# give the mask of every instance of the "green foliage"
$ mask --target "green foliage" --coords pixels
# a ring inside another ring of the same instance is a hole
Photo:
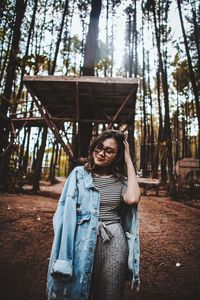
[[[22,192],[23,182],[23,175],[21,170],[19,167],[19,146],[17,145],[13,145],[10,149],[11,155],[10,153],[10,158],[8,166],[8,192],[11,193],[17,193]]]
[[[0,40],[3,40],[6,34],[6,29],[4,28],[0,28]]]
[[[98,61],[95,65],[95,69],[97,72],[100,71],[104,70],[105,67],[108,68],[112,66],[112,62],[109,58],[105,58],[103,59]]]
[[[183,94],[187,94],[190,82],[189,78],[189,74],[188,63],[186,59],[185,59],[182,61],[181,62],[178,54],[179,53],[177,53],[174,58],[174,60],[171,65],[175,67],[175,71],[172,72],[172,76],[174,80],[173,84],[177,90],[177,91],[182,93]]]
[[[79,35],[75,35],[71,37],[69,37],[63,40],[64,44],[64,45],[60,52],[61,52],[62,55],[66,55],[68,52],[68,51],[72,53],[73,54],[81,53],[80,52],[81,46],[81,42],[78,36]]]
[[[80,17],[82,20],[85,19],[86,15],[87,15],[90,4],[91,4],[91,0],[78,0],[77,6],[78,6],[79,13]]]
[[[42,68],[43,70],[47,69],[48,57],[45,55],[37,55],[30,54],[32,55],[26,55],[21,58],[22,57],[17,57],[17,65],[19,69],[23,68],[24,66],[25,70],[28,66],[28,70],[34,69],[32,70],[38,70]]]

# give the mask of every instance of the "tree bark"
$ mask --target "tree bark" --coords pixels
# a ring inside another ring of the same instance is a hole
[[[15,15],[16,15],[15,19],[13,35],[11,47],[8,63],[6,70],[6,78],[4,90],[3,95],[4,98],[9,101],[11,97],[12,93],[12,88],[13,82],[15,78],[15,71],[17,64],[17,56],[19,49],[19,43],[21,35],[21,30],[20,32],[22,22],[23,20],[26,7],[26,2],[22,0],[16,0]],[[3,122],[0,122],[0,155],[5,147],[6,145],[7,147],[8,134],[8,130],[3,124]],[[2,115],[6,117],[7,115],[8,109],[8,105],[9,105],[7,101],[2,101],[0,108]],[[5,145],[2,145],[2,141],[4,140],[6,139]]]
[[[146,69],[145,56],[144,37],[144,20],[143,18],[142,25],[142,37],[143,55],[143,69],[142,73],[143,79],[142,77],[143,95],[143,137],[141,153],[142,163],[142,173],[143,177],[147,177],[147,162],[148,164],[147,155],[147,144],[146,146],[147,138],[147,123],[146,104],[147,93],[146,82]]]
[[[196,112],[198,121],[198,131],[199,129],[198,136],[198,157],[200,160],[200,100],[198,87],[196,81],[194,72],[192,64],[192,60],[190,54],[189,47],[185,30],[185,28],[183,20],[181,5],[181,1],[179,0],[177,0],[179,14],[181,26],[184,42],[187,58],[189,70],[189,76],[191,83],[194,95],[196,108]]]
[[[48,179],[52,182],[53,181],[52,178],[53,174],[52,176],[53,172],[54,160],[54,156],[56,144],[56,141],[53,142],[52,152],[50,164],[50,168],[49,177]]]
[[[97,55],[98,45],[98,30],[100,13],[101,13],[102,0],[92,0],[91,6],[90,21],[88,31],[86,39],[85,50],[84,54],[83,75],[92,76],[96,75],[95,74],[94,70],[95,66],[95,63]]]
[[[65,3],[64,9],[62,17],[62,19],[59,32],[58,37],[56,44],[55,54],[54,55],[54,59],[52,65],[51,72],[50,70],[50,75],[53,75],[55,71],[57,59],[59,49],[61,41],[62,33],[63,31],[65,18],[67,14],[68,8],[68,2],[70,1],[66,0]]]
[[[33,183],[33,192],[35,192],[39,191],[39,182],[41,177],[42,163],[45,150],[47,137],[48,130],[47,127],[45,127],[43,128],[42,139],[40,149],[39,149],[37,154],[36,165],[34,170]]]
[[[32,157],[33,155],[33,159],[31,169],[33,171],[35,170],[36,162],[37,164],[36,157],[39,145],[40,136],[42,129],[42,127],[39,127],[39,129],[37,139],[34,145],[33,153]]]
[[[24,56],[27,57],[29,52],[29,48],[30,44],[31,36],[34,30],[35,20],[38,3],[38,0],[35,0],[34,5],[34,7],[31,21],[28,34],[28,38],[27,40],[25,54]],[[16,98],[17,101],[20,98],[22,89],[23,87],[23,79],[25,72],[25,62],[23,62],[23,64],[21,68],[21,71],[20,82],[19,88]],[[15,113],[17,109],[17,104],[15,104],[15,107],[13,111]]]
[[[161,164],[163,168],[161,173],[162,179],[162,180],[165,184],[167,179],[166,176],[167,173],[166,168],[166,159],[168,159],[168,172],[170,184],[174,182],[173,173],[173,163],[172,152],[171,131],[170,125],[169,108],[169,103],[168,86],[166,69],[164,67],[162,53],[161,49],[161,45],[160,34],[157,25],[156,11],[155,4],[155,0],[153,0],[152,2],[151,0],[152,6],[153,15],[155,31],[157,48],[158,52],[159,64],[161,75],[163,92],[164,96],[165,113],[164,118],[163,142],[163,147],[165,144],[167,155],[162,157],[162,162]]]
[[[85,50],[84,54],[83,75],[86,76],[94,76],[95,74],[95,63],[97,55],[98,47],[98,30],[100,13],[101,13],[102,0],[92,0],[91,6],[90,21],[88,31],[86,39]],[[85,123],[80,123],[79,130],[80,140],[79,138],[80,143],[79,148],[80,146],[80,156],[83,157],[87,157],[92,133],[92,123],[84,124]],[[92,106],[89,110],[88,108],[83,111],[83,115],[80,117],[91,118],[94,113],[94,109]]]
[[[0,118],[6,118],[8,110],[9,101],[11,97],[12,93],[12,88],[15,77],[15,72],[17,64],[17,56],[19,48],[19,43],[21,35],[21,25],[23,20],[27,2],[22,0],[17,0],[15,8],[15,20],[12,40],[11,49],[9,57],[8,64],[6,70],[6,77],[4,90],[3,97],[7,101],[2,101],[0,107],[1,114]],[[5,191],[8,189],[8,173],[9,153],[6,153],[3,158],[0,158],[0,186],[2,186],[2,190]],[[9,129],[5,126],[5,122],[0,122],[0,157],[8,144],[9,134]]]

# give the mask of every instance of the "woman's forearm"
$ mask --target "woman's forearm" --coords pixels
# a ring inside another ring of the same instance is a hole
[[[131,158],[126,161],[127,169],[127,173],[128,181],[127,190],[125,194],[124,195],[124,201],[129,205],[133,204],[137,204],[139,202],[141,194],[140,190],[136,176],[135,170],[132,162]]]

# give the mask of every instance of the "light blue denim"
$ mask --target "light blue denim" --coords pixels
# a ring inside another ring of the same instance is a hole
[[[87,300],[89,296],[90,281],[92,273],[94,255],[96,244],[99,219],[99,213],[100,197],[99,193],[94,186],[91,174],[82,167],[76,167],[70,174],[63,189],[58,205],[57,209],[53,218],[54,237],[49,264],[47,282],[47,296],[48,300],[56,299],[59,300]],[[121,210],[122,224],[127,240],[128,248],[129,252],[128,257],[128,272],[127,277],[132,282],[132,286],[139,286],[139,245],[138,222],[138,211],[137,206],[128,206],[123,203]]]

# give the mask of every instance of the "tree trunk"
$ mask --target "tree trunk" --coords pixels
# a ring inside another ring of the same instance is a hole
[[[27,174],[28,163],[29,153],[30,141],[31,131],[31,127],[28,127],[27,139],[26,148],[23,160],[23,171],[26,176]]]
[[[2,82],[4,77],[4,73],[7,63],[8,58],[9,56],[10,50],[12,39],[12,33],[9,34],[9,38],[8,35],[8,33],[6,33],[6,25],[5,25],[2,31],[3,33],[5,30],[5,35],[7,35],[7,37],[5,40],[3,36],[2,38],[3,40],[1,44],[1,48],[0,63],[0,84],[1,88],[3,86]],[[4,44],[7,39],[7,42],[6,49],[4,52]],[[14,16],[11,24],[9,24],[12,28],[13,26],[14,20]]]
[[[40,149],[39,149],[37,154],[36,165],[34,170],[33,183],[33,191],[35,192],[39,191],[39,182],[41,177],[42,163],[45,150],[47,137],[48,130],[47,127],[45,127],[43,128],[42,139]]]
[[[108,25],[109,15],[109,0],[106,0],[106,44],[108,47],[109,39]],[[108,76],[107,75],[107,63],[105,63],[104,66],[104,77]]]
[[[167,158],[168,160],[168,172],[170,184],[174,182],[173,175],[173,164],[172,151],[171,130],[170,126],[169,107],[168,85],[167,79],[167,75],[166,70],[164,67],[162,54],[161,47],[160,34],[157,25],[156,12],[155,5],[155,1],[152,1],[152,6],[154,23],[156,40],[159,62],[159,68],[161,72],[162,85],[164,97],[165,113],[164,120],[163,141],[163,146],[165,146],[167,155],[163,155],[162,160],[161,166],[162,168],[161,177],[162,175],[162,181],[165,183],[167,179],[166,176],[167,173],[166,168]]]
[[[50,170],[49,179],[51,183],[51,184],[55,183],[56,166],[58,162],[58,156],[59,148],[59,144],[55,141],[53,145],[53,148],[51,160]]]
[[[31,36],[34,30],[35,20],[38,3],[38,0],[35,0],[34,3],[34,7],[31,21],[28,34],[28,38],[27,40],[25,54],[24,56],[27,57],[29,52],[29,48],[30,44]],[[17,101],[20,98],[22,89],[23,87],[23,79],[25,72],[25,62],[23,62],[23,64],[21,68],[20,84],[19,88],[16,98]],[[15,104],[15,107],[13,111],[15,113],[17,109],[17,104]]]
[[[133,26],[134,40],[134,74],[135,78],[137,77],[138,73],[138,44],[137,45],[138,41],[138,37],[137,24],[137,1],[135,0],[134,3],[134,22]]]
[[[91,6],[92,5],[90,16],[90,20],[89,27],[86,39],[85,50],[84,54],[83,75],[86,76],[94,76],[95,72],[94,71],[98,48],[98,30],[100,13],[101,13],[102,0],[92,0]],[[80,139],[80,146],[79,144],[80,150],[80,156],[83,157],[87,157],[92,133],[92,123],[80,123],[79,131]],[[86,108],[81,117],[89,118],[93,116],[94,112],[94,108],[92,106],[90,109]]]
[[[15,78],[15,72],[17,64],[17,56],[19,48],[19,43],[21,35],[20,28],[21,30],[21,25],[23,20],[26,7],[26,3],[22,0],[17,0],[15,10],[15,21],[11,49],[9,57],[8,64],[6,70],[6,76],[5,85],[4,89],[3,96],[6,100],[1,102],[0,109],[1,112],[0,119],[2,114],[3,118],[7,116],[9,101],[11,97],[12,93],[12,88],[13,82]],[[6,191],[8,187],[8,169],[9,155],[7,152],[0,161],[0,170],[3,171],[3,176],[0,176],[0,185],[2,186],[2,190]],[[9,133],[9,129],[4,126],[5,122],[0,122],[0,157],[3,152],[8,144]]]
[[[58,168],[59,166],[58,173],[59,178],[61,175],[61,161],[62,153],[62,149],[60,146],[59,150],[58,161]]]
[[[187,144],[186,140],[185,125],[185,120],[183,116],[182,121],[182,158],[186,157],[186,151],[187,153],[186,146],[187,148],[186,142]]]
[[[12,88],[13,82],[15,78],[15,71],[17,64],[17,56],[19,49],[19,43],[21,35],[21,25],[23,20],[26,7],[26,3],[22,0],[17,0],[16,3],[15,12],[16,16],[15,21],[13,35],[10,54],[8,63],[6,71],[6,79],[4,91],[3,96],[9,101],[12,93]],[[7,113],[8,108],[8,104],[4,101],[1,105],[1,110],[4,115],[8,114]]]
[[[62,19],[59,31],[58,38],[56,43],[56,47],[55,51],[54,58],[52,65],[51,72],[50,70],[50,75],[53,75],[55,71],[57,59],[59,49],[61,41],[62,33],[63,31],[65,18],[67,14],[68,8],[68,2],[70,1],[66,0],[65,3],[64,9],[62,17]]]
[[[191,59],[189,47],[185,30],[182,13],[181,6],[181,1],[179,0],[177,0],[179,14],[181,26],[184,42],[187,58],[189,70],[189,76],[191,83],[194,95],[195,100],[196,110],[198,122],[198,131],[199,129],[198,136],[198,153],[199,153],[198,157],[200,160],[200,101],[199,92],[197,84],[195,77],[194,70],[192,64],[192,59]]]
[[[52,51],[54,43],[54,39],[51,40],[51,41],[48,58],[49,58],[48,61],[48,74],[52,73],[51,72],[52,62]],[[52,37],[54,34],[55,23],[54,19],[56,18],[52,18],[51,26],[50,30],[51,34]],[[54,11],[56,4],[57,0],[54,0],[53,4],[52,6]]]
[[[86,40],[84,56],[83,73],[83,75],[89,76],[93,76],[95,75],[94,70],[98,47],[98,30],[100,13],[101,13],[102,0],[92,0],[91,6],[92,5],[90,16],[90,21],[87,35]]]
[[[56,141],[53,142],[52,152],[50,164],[49,177],[48,179],[51,181],[52,181],[53,168],[54,162],[54,155],[55,151]]]
[[[180,136],[179,129],[180,131],[179,120],[179,96],[178,87],[177,90],[177,101],[176,116],[176,134],[175,132],[176,136],[175,138],[176,142],[176,146],[175,157],[175,162],[177,162],[179,160],[180,156],[179,144]],[[178,81],[177,84],[178,86]]]
[[[197,56],[198,64],[197,62],[198,70],[199,76],[200,74],[200,44],[199,40],[200,42],[200,37],[199,24],[197,20],[197,16],[196,14],[195,7],[194,7],[196,3],[196,1],[192,2],[191,0],[192,10],[192,17],[194,29],[194,35],[195,43],[197,51]],[[200,16],[199,17],[200,19]]]
[[[143,90],[143,137],[141,153],[142,155],[142,173],[143,177],[147,177],[148,173],[147,175],[147,151],[146,153],[147,147],[146,143],[147,141],[147,123],[146,104],[147,93],[146,82],[146,69],[145,56],[144,37],[144,30],[143,32],[144,26],[144,18],[142,21],[142,34],[143,58],[143,72],[142,76],[143,76],[142,82]]]
[[[36,162],[37,164],[36,156],[36,152],[38,151],[40,136],[42,129],[42,127],[39,127],[38,135],[37,140],[34,145],[33,153],[32,157],[33,155],[32,165],[31,170],[33,171],[35,170]]]
[[[54,159],[52,171],[51,184],[55,183],[56,168],[58,159],[58,153],[59,147],[57,142],[55,152],[55,159]]]

